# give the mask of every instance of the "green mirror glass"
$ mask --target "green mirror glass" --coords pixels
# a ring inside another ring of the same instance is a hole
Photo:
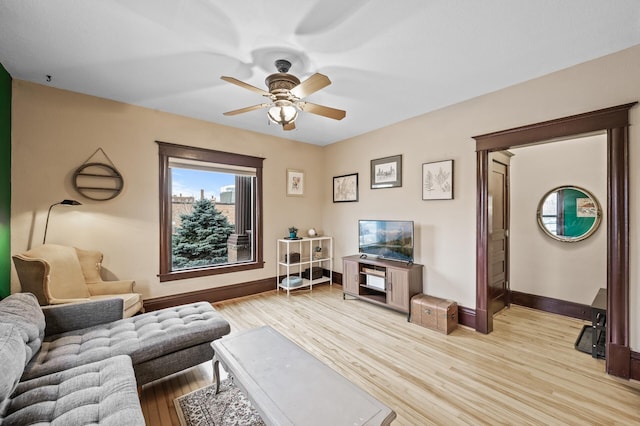
[[[538,224],[547,235],[556,240],[566,242],[576,242],[586,239],[596,231],[601,221],[602,211],[596,198],[587,190],[573,186],[561,186],[551,190],[543,196],[538,206],[537,213]]]

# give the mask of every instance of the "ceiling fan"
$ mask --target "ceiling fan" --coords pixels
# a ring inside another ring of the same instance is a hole
[[[268,116],[271,121],[282,126],[285,131],[295,129],[295,121],[300,110],[337,120],[343,119],[346,115],[345,111],[308,102],[301,100],[332,83],[328,77],[320,73],[316,73],[302,82],[295,76],[288,73],[292,63],[283,59],[275,60],[277,72],[266,77],[265,82],[270,91],[266,91],[229,76],[221,76],[221,79],[257,93],[270,99],[271,103],[264,103],[231,111],[225,112],[224,116],[230,116],[268,107]]]

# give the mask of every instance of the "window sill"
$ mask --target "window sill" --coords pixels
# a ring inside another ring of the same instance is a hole
[[[248,262],[246,263],[241,263],[230,265],[182,270],[165,273],[160,273],[158,276],[161,282],[202,277],[207,276],[238,272],[247,270],[260,269],[264,268],[264,262]]]

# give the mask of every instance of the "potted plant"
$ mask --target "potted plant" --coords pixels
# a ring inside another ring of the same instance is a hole
[[[297,233],[298,229],[294,226],[292,226],[288,228],[289,232],[289,236],[292,240],[293,239],[297,238]]]
[[[318,246],[317,245],[314,249],[314,259],[321,259],[323,254],[322,251],[322,247]]]

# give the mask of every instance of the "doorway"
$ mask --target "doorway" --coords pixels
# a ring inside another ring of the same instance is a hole
[[[607,134],[607,179],[608,183],[607,206],[607,296],[607,346],[606,373],[629,379],[631,371],[631,353],[629,342],[629,259],[628,140],[629,111],[637,102],[578,115],[474,137],[476,141],[477,163],[476,280],[476,332],[489,333],[493,328],[493,318],[490,314],[489,297],[489,153],[537,143],[550,143],[562,138],[605,130]]]
[[[607,193],[606,159],[607,155],[606,132],[569,138],[555,143],[540,144],[512,149],[513,156],[510,165],[510,182],[512,190],[510,208],[510,288],[511,302],[585,320],[592,321],[589,306],[600,289],[606,286],[607,233],[605,224],[607,217],[601,203],[606,203]],[[551,191],[569,185],[587,190],[598,205],[596,218],[579,218],[572,213],[577,207],[573,190]],[[579,240],[566,234],[579,230],[578,224],[595,224],[597,218],[601,224],[587,238]],[[562,208],[566,203],[568,210]],[[543,199],[548,201],[543,205]]]

